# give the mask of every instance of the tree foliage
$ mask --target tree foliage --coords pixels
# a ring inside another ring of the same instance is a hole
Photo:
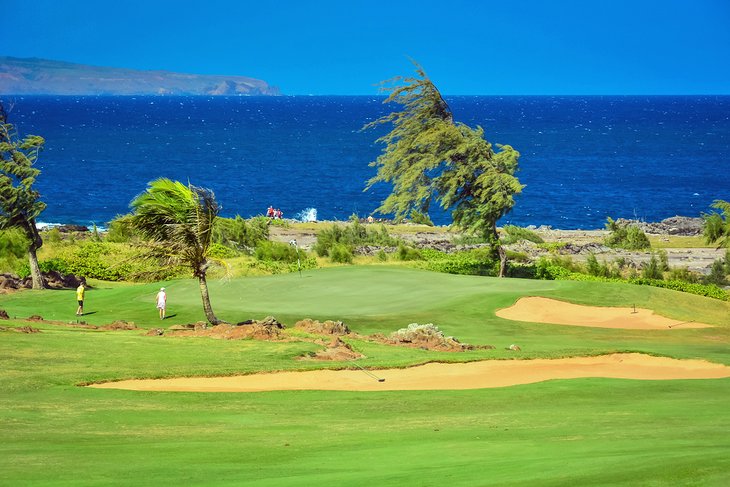
[[[455,225],[465,230],[482,236],[500,257],[501,263],[500,275],[504,275],[506,255],[499,242],[496,226],[497,221],[510,211],[515,204],[514,195],[519,194],[523,187],[514,175],[518,167],[519,152],[507,145],[498,146],[498,153],[485,138],[482,127],[472,128],[462,123],[455,122],[450,108],[438,90],[422,68],[416,64],[417,77],[397,77],[383,83],[383,90],[390,93],[384,103],[398,103],[403,108],[364,126],[370,128],[384,124],[392,124],[392,130],[377,141],[386,145],[380,156],[369,165],[377,168],[377,174],[367,182],[366,190],[376,183],[391,183],[393,190],[376,211],[393,215],[400,220],[414,210],[426,214],[435,201],[446,210],[450,210]]]
[[[721,211],[721,213],[715,212],[702,215],[704,220],[703,233],[707,243],[718,243],[718,247],[730,248],[730,203],[723,200],[715,200],[712,207]]]
[[[23,231],[29,240],[28,255],[34,289],[44,288],[44,284],[37,260],[37,250],[44,244],[36,226],[36,219],[47,206],[40,199],[40,193],[32,186],[40,172],[34,165],[45,142],[41,136],[30,135],[20,140],[13,125],[7,122],[7,115],[0,104],[0,229],[18,228]]]
[[[621,248],[629,250],[641,250],[650,248],[651,244],[645,233],[635,224],[623,225],[609,217],[608,216],[605,228],[610,232],[605,241],[606,245],[610,247]]]
[[[151,254],[162,259],[168,265],[182,264],[188,267],[199,281],[204,310],[207,318],[212,324],[222,323],[212,311],[207,285],[206,276],[210,263],[209,252],[212,241],[212,231],[219,211],[219,207],[211,190],[181,183],[164,178],[160,178],[149,183],[146,191],[136,197],[130,204],[133,210],[132,225],[144,238],[152,242]]]

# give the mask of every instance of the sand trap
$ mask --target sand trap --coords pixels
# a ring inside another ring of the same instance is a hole
[[[289,372],[208,378],[180,378],[153,380],[129,380],[92,385],[89,387],[150,391],[220,392],[247,392],[283,390],[391,391],[396,390],[444,390],[490,388],[532,383],[555,379],[566,379],[594,377],[651,380],[687,379],[709,379],[730,377],[730,367],[701,360],[681,360],[637,354],[613,354],[603,356],[562,359],[506,360],[494,360],[455,364],[434,363],[405,369],[372,370],[372,374],[386,380],[382,383],[360,370]]]
[[[713,325],[695,322],[683,322],[656,315],[652,310],[639,308],[599,307],[578,305],[542,297],[527,297],[519,299],[514,306],[496,311],[496,316],[511,320],[576,326],[630,329],[659,329],[663,330],[674,329],[707,328]]]

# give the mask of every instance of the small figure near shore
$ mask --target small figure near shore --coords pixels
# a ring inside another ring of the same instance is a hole
[[[166,310],[166,304],[167,296],[164,287],[161,287],[159,292],[157,293],[156,298],[157,307],[159,311],[159,316],[161,320],[165,320]]]
[[[270,205],[267,210],[267,212],[266,216],[270,218],[273,218],[274,216],[274,210],[273,206]]]
[[[82,281],[77,288],[76,291],[78,306],[76,313],[77,316],[82,316],[83,312],[85,292],[85,283]]]

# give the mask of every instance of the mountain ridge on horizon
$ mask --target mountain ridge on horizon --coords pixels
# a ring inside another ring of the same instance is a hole
[[[19,58],[7,56],[0,56],[0,94],[13,95],[72,95],[85,96],[108,95],[167,95],[250,96],[255,95],[276,96],[281,94],[278,88],[262,80],[250,77],[229,75],[208,75],[183,73],[161,70],[139,70],[124,68],[95,66],[40,58]]]

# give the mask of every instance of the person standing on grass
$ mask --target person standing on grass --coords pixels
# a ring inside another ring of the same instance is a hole
[[[83,311],[85,291],[85,283],[81,282],[77,288],[76,293],[78,305],[76,315],[79,316],[83,315]]]
[[[159,292],[158,292],[156,297],[157,307],[159,311],[159,315],[161,320],[165,320],[166,308],[166,301],[167,297],[166,295],[165,288],[161,287]]]

